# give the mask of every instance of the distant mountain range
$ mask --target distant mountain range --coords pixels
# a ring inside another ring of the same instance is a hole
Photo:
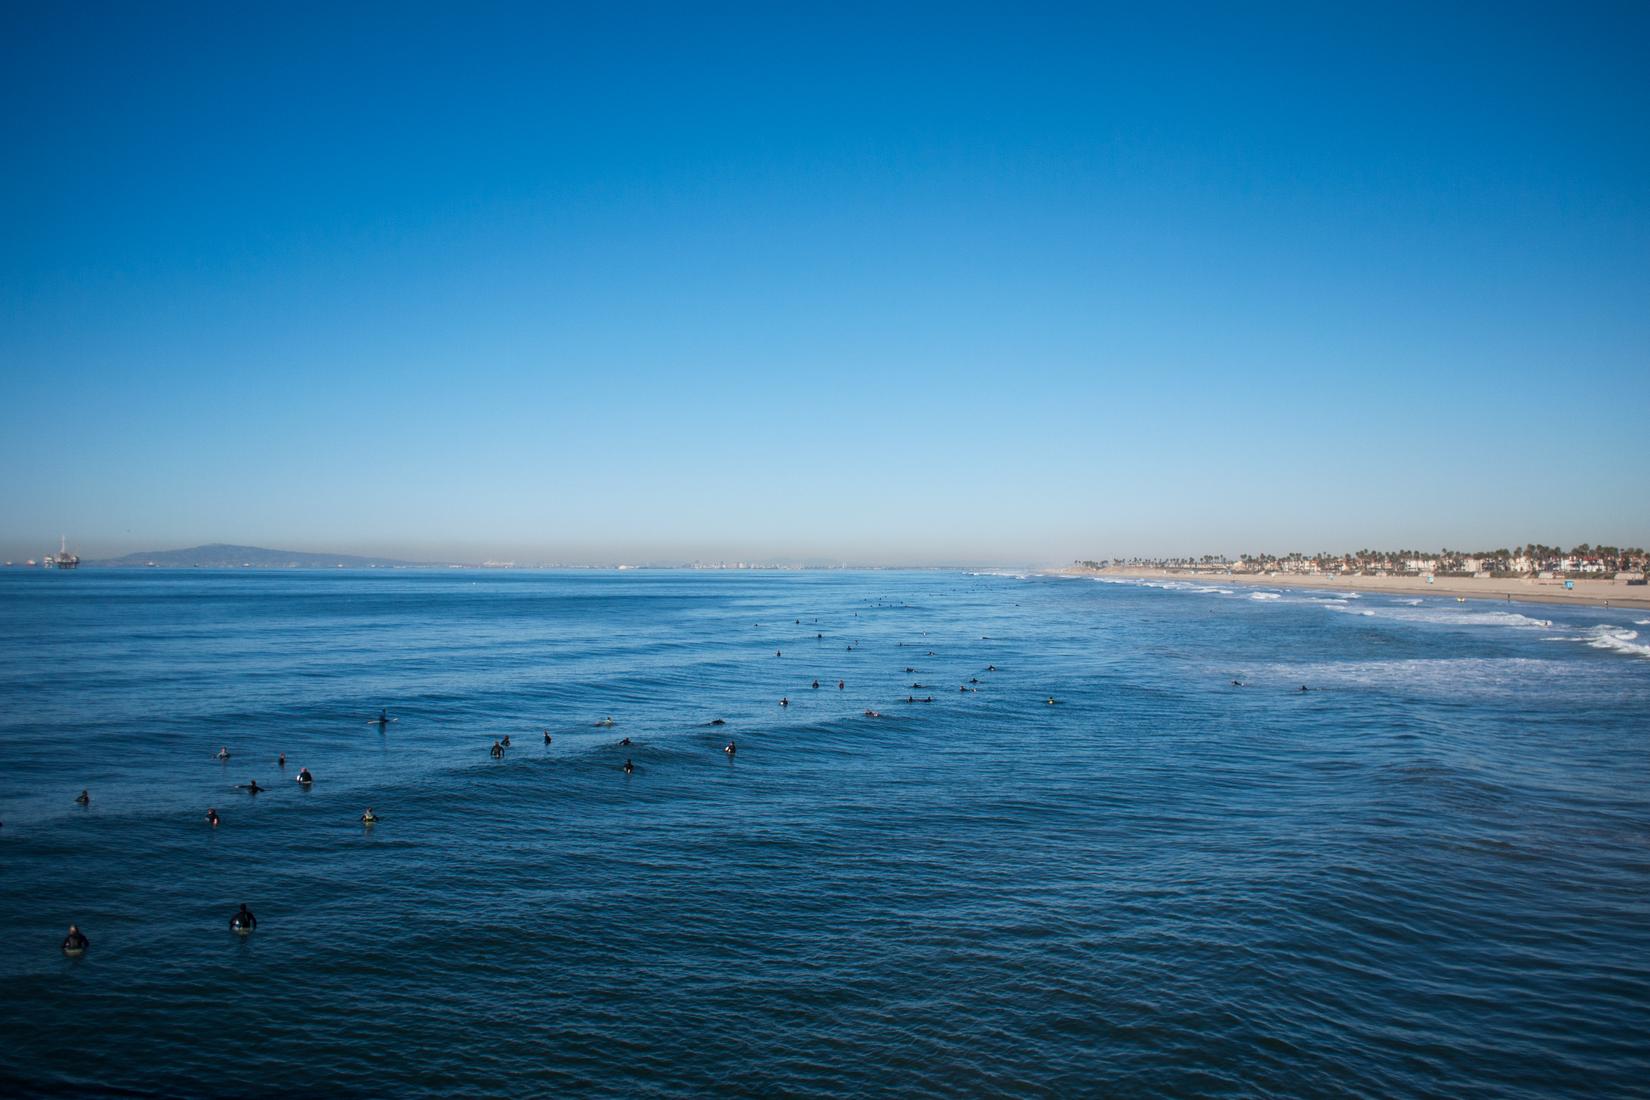
[[[232,568],[289,569],[384,568],[421,568],[444,563],[416,562],[342,554],[324,554],[223,544],[211,544],[184,549],[134,553],[111,559],[82,561],[82,567]]]

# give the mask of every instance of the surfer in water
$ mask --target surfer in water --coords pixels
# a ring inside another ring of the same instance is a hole
[[[229,925],[232,931],[245,933],[254,930],[257,925],[257,920],[245,903],[241,903],[239,911],[230,918]]]
[[[390,720],[386,709],[381,709],[380,715],[378,716],[377,723],[381,727],[387,725]]]
[[[216,827],[220,824],[220,818],[218,813],[215,808],[209,808],[204,817],[211,826]]]
[[[368,825],[374,824],[379,820],[369,805],[361,816],[360,820],[363,824]]]
[[[66,954],[77,955],[83,953],[89,946],[89,939],[79,930],[77,925],[71,924],[62,944],[62,951]]]
[[[278,767],[284,769],[286,762],[284,752],[279,754],[278,759]]]
[[[549,746],[552,742],[552,736],[549,730],[545,730],[543,733],[543,743]]]
[[[845,687],[845,681],[839,679],[838,688],[839,690],[843,690]]]
[[[244,789],[250,794],[254,795],[268,789],[258,785],[255,779],[246,784],[241,786],[240,789]]]
[[[301,785],[307,786],[313,783],[313,776],[306,767],[300,769],[296,777],[296,781]]]
[[[728,756],[732,757],[736,752],[736,745],[734,741],[730,740],[723,750]]]
[[[634,774],[633,773],[635,769],[633,762],[627,757],[622,769],[626,775]]]
[[[85,789],[76,797],[75,802],[81,806],[89,805],[90,799],[88,789]]]
[[[216,754],[216,758],[220,760],[227,760],[232,756],[226,746],[223,746]]]
[[[812,689],[819,689],[820,685],[819,681],[817,679],[813,680],[811,685]]]
[[[789,704],[788,697],[783,697],[780,701],[779,705],[783,707],[788,707]]]
[[[726,724],[725,720],[721,718],[717,718],[708,723],[712,726],[722,726]]]
[[[502,744],[497,739],[489,752],[494,759],[502,758],[504,751]]]
[[[621,739],[619,743],[620,747],[629,747],[632,743],[631,739],[628,736]]]
[[[511,747],[511,740],[509,736],[505,735],[502,740],[501,744],[505,748]]]
[[[1051,696],[1046,699],[1046,704],[1050,706],[1056,705],[1056,700]]]

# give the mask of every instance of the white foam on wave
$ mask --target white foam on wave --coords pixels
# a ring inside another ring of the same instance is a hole
[[[1642,619],[1640,620],[1635,620],[1633,625],[1650,625],[1650,619]]]
[[[1613,650],[1625,654],[1650,658],[1650,644],[1640,641],[1638,632],[1614,626],[1602,625],[1593,628],[1584,638],[1587,644],[1594,648]]]
[[[1250,593],[1250,599],[1263,601],[1268,600],[1276,600],[1281,598],[1281,594],[1277,593],[1259,592]]]
[[[1368,615],[1397,621],[1444,625],[1500,626],[1552,628],[1551,620],[1537,619],[1514,612],[1496,611],[1477,611],[1438,606],[1421,608],[1418,600],[1415,605],[1367,610],[1332,604],[1323,605],[1331,610]]]

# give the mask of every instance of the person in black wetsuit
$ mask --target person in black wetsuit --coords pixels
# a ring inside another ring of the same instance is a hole
[[[62,943],[62,949],[65,954],[78,954],[84,952],[89,946],[89,939],[79,930],[77,925],[71,924],[65,938]]]
[[[286,762],[284,752],[278,755],[278,767],[284,769]]]
[[[216,754],[216,758],[220,760],[228,760],[232,756],[226,746],[220,748],[219,752]]]
[[[308,786],[313,782],[313,776],[306,767],[300,769],[296,777],[296,781],[301,785]]]
[[[502,758],[504,751],[502,744],[497,739],[490,751],[490,755],[496,759]]]
[[[552,742],[552,735],[547,729],[543,733],[543,743],[549,746]]]
[[[630,775],[634,772],[635,768],[631,760],[627,758],[623,767],[624,774]]]
[[[377,721],[381,727],[387,725],[389,721],[389,717],[387,714],[387,709],[381,709],[381,711]]]
[[[505,735],[502,740],[501,744],[505,748],[511,747],[511,740],[509,736]]]
[[[783,707],[788,707],[789,704],[788,697],[783,697],[780,701],[779,705]]]
[[[83,789],[79,796],[76,797],[75,802],[81,805],[89,805],[89,792],[87,789]]]
[[[231,930],[248,932],[255,929],[257,925],[257,920],[245,903],[242,903],[238,912],[231,917],[229,923]]]
[[[370,806],[368,806],[360,819],[363,824],[371,825],[377,822],[378,818],[375,814]]]
[[[843,690],[845,687],[845,681],[839,680],[838,687],[839,690]]]
[[[619,742],[620,747],[627,747],[631,746],[632,742],[630,738],[626,737]]]
[[[730,740],[723,750],[730,757],[736,754],[736,746],[734,741]]]
[[[250,794],[254,795],[268,789],[258,785],[255,778],[240,788],[245,790]]]
[[[820,686],[819,682],[816,678],[815,680],[813,680],[811,685],[812,689],[818,689]]]
[[[220,824],[220,819],[217,811],[213,808],[209,808],[206,814],[206,819],[214,828]]]

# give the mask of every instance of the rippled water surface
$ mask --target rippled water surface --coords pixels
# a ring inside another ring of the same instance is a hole
[[[1644,1096],[1650,1067],[1650,624],[1645,613],[1186,587],[951,573],[122,573],[0,572],[0,1087],[12,1094],[76,1088],[160,1095],[351,1091],[375,1095],[979,1094]],[[56,950],[70,921],[93,941],[79,960]],[[261,920],[245,940],[225,926],[242,900]]]

